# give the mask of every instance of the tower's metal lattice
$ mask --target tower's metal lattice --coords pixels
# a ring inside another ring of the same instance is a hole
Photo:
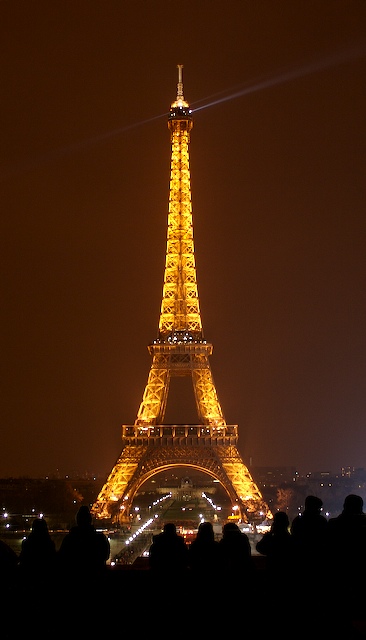
[[[213,347],[203,339],[202,324],[199,303],[194,250],[189,159],[190,132],[193,125],[191,111],[183,96],[182,65],[178,65],[179,74],[176,99],[171,105],[168,122],[171,135],[171,169],[166,258],[158,337],[148,348],[153,359],[147,383],[134,425],[122,427],[122,452],[100,492],[92,509],[95,517],[126,521],[135,495],[141,485],[154,474],[170,467],[185,466],[205,472],[220,481],[233,503],[238,506],[243,521],[264,519],[270,512],[237,449],[238,425],[227,425],[218,398],[209,362]],[[165,425],[164,418],[171,376],[191,376],[199,421],[198,425]]]

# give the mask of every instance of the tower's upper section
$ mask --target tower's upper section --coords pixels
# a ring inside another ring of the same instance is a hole
[[[188,104],[183,97],[182,65],[177,65],[179,71],[176,100],[172,103],[169,115],[168,126],[171,132],[171,164],[167,242],[163,292],[161,307],[158,338],[160,342],[174,343],[184,341],[200,341],[202,337],[202,326],[199,305],[194,250],[189,159],[189,147],[190,131],[193,125],[191,112]]]
[[[170,108],[168,125],[171,130],[173,128],[172,121],[178,121],[182,122],[186,121],[188,130],[190,130],[193,125],[191,111],[187,102],[184,98],[183,91],[183,84],[182,75],[183,65],[177,65],[178,69],[178,74],[177,95],[176,100],[172,103]]]

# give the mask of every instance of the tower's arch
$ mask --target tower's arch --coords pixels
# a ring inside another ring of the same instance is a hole
[[[205,473],[206,475],[219,482],[232,504],[235,504],[237,497],[228,478],[224,478],[222,473],[215,473],[211,468],[207,468],[202,464],[185,463],[181,461],[179,463],[175,462],[160,464],[157,461],[156,466],[152,464],[151,469],[134,478],[134,483],[131,484],[130,490],[128,496],[128,500],[126,508],[131,508],[137,494],[143,485],[150,479],[156,475],[165,471],[181,468],[185,468],[197,472]]]

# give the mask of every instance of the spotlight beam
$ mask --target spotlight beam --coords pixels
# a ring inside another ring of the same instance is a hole
[[[317,73],[337,65],[342,64],[354,59],[365,57],[366,53],[366,43],[361,43],[349,50],[336,53],[323,59],[306,64],[295,69],[283,70],[273,77],[262,78],[245,85],[241,85],[210,95],[191,104],[192,112],[196,112],[248,95],[285,83],[310,74]],[[73,153],[78,152],[106,141],[133,129],[144,125],[158,119],[166,118],[168,114],[164,113],[99,135],[67,146],[56,149],[44,155],[31,158],[19,166],[11,167],[1,178],[8,177],[21,171],[32,170],[43,164],[58,160]]]
[[[192,104],[192,112],[196,112],[228,101],[266,89],[311,74],[316,73],[356,58],[364,57],[366,54],[366,46],[363,44],[348,51],[341,52],[327,57],[322,60],[312,62],[295,69],[284,70],[274,77],[266,78],[257,81],[239,89],[234,91],[228,95],[216,99],[200,106],[194,108],[194,104],[203,102],[212,97],[219,96],[228,91],[220,92]]]
[[[97,136],[73,143],[69,145],[52,150],[40,156],[34,156],[16,166],[10,167],[7,172],[2,175],[0,179],[25,171],[36,169],[39,166],[56,161],[73,153],[78,152],[106,141],[111,138],[113,138],[126,132],[155,120],[168,117],[168,112],[160,115],[156,116],[104,133]]]

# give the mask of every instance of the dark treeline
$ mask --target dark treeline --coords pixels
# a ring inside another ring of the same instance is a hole
[[[42,512],[47,514],[48,523],[54,528],[67,528],[72,525],[77,507],[82,504],[92,504],[97,497],[100,487],[100,483],[92,479],[68,478],[44,478],[40,479],[28,478],[8,478],[0,480],[0,505],[1,509],[10,513],[9,523],[11,529],[25,528],[24,515],[38,514]],[[29,528],[32,520],[28,518]]]

